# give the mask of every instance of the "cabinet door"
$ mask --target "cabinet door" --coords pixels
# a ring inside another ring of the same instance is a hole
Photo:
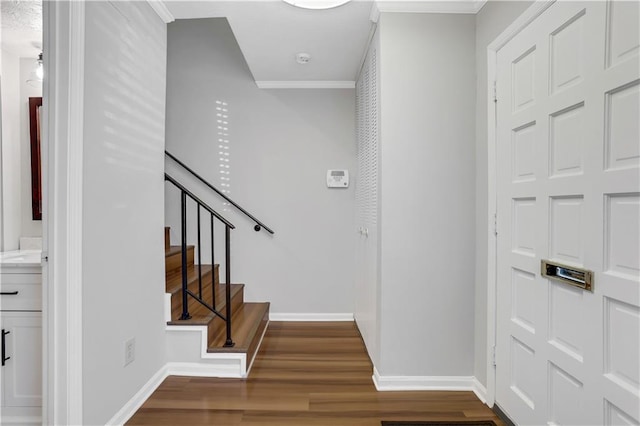
[[[41,406],[42,400],[42,316],[41,312],[3,312],[1,315],[3,332],[10,332],[5,337],[5,357],[9,357],[2,367],[2,406],[7,407],[36,407]]]

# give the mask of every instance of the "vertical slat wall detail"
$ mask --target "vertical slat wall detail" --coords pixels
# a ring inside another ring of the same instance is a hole
[[[377,297],[378,275],[377,271],[378,245],[378,181],[379,115],[377,38],[373,40],[356,86],[357,152],[356,202],[357,206],[356,223],[356,260],[357,264],[356,283],[355,317],[370,354],[375,354],[377,345]],[[377,355],[372,355],[372,360],[376,362]]]

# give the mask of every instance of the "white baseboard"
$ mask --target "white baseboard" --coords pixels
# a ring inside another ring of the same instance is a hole
[[[149,380],[105,425],[116,426],[124,425],[137,411],[167,377],[173,375],[182,376],[205,377],[238,378],[246,378],[248,373],[239,375],[237,366],[182,362],[169,362],[162,367]],[[381,376],[374,366],[373,382],[378,391],[422,391],[427,390],[450,391],[472,391],[486,405],[486,388],[473,376]],[[249,370],[253,363],[252,359]]]
[[[115,414],[113,418],[106,423],[106,425],[119,425],[117,426],[124,425],[137,411],[167,377],[169,375],[167,365],[165,365],[159,369],[139,391]]]
[[[264,337],[265,336],[268,329],[269,322],[267,322],[267,326],[264,329],[261,336],[257,346],[258,350],[256,350],[251,360],[249,360],[249,364],[247,369],[246,370],[246,376],[248,376],[250,372],[253,365],[253,363],[258,353],[263,341]]]
[[[270,321],[299,321],[322,322],[351,321],[355,320],[353,313],[270,313]]]
[[[171,362],[166,364],[168,375],[179,376],[204,377],[229,378],[244,378],[247,376],[241,373],[237,365],[226,365],[201,363],[179,362]]]
[[[482,403],[487,404],[487,390],[485,386],[483,385],[474,377],[473,380],[473,389],[472,389],[475,394]]]
[[[6,416],[2,415],[0,418],[0,424],[12,425],[31,426],[39,426],[43,424],[42,417],[38,416]]]
[[[139,409],[167,377],[172,375],[181,376],[208,377],[231,378],[245,378],[247,374],[241,374],[238,365],[227,365],[196,363],[169,362],[159,369],[142,387],[106,424],[109,426],[120,426],[125,424]]]
[[[442,390],[459,391],[474,391],[474,381],[476,380],[474,376],[381,376],[374,366],[374,373],[372,378],[376,388],[379,391],[412,391],[435,390],[444,391]]]

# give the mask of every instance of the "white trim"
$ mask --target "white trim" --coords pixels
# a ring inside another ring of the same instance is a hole
[[[351,89],[355,88],[355,81],[255,81],[258,88],[263,89]]]
[[[165,305],[164,309],[165,313],[165,320],[167,323],[171,321],[172,321],[171,314],[171,293],[165,293]]]
[[[168,364],[159,369],[139,391],[105,424],[107,425],[122,425],[128,421],[169,375]]]
[[[354,321],[353,313],[270,313],[269,317],[271,321],[293,321],[326,322],[349,321]]]
[[[44,142],[48,153],[46,199],[46,248],[42,251],[49,254],[49,262],[45,262],[43,273],[48,281],[43,293],[43,326],[44,330],[43,349],[43,424],[83,424],[82,318],[82,206],[83,137],[85,26],[85,2],[45,2],[45,67],[46,73],[43,96],[45,100]]]
[[[42,184],[42,229],[43,233],[42,272],[42,317],[43,321],[42,344],[42,399],[41,424],[53,424],[54,410],[55,389],[51,370],[56,367],[53,358],[55,343],[54,334],[55,330],[53,318],[54,310],[49,308],[51,302],[55,296],[49,290],[49,286],[52,285],[50,263],[43,260],[48,257],[50,246],[49,225],[50,221],[49,210],[50,206],[49,192],[51,175],[50,170],[51,156],[48,152],[54,152],[48,141],[52,139],[50,120],[52,116],[49,112],[53,92],[51,82],[56,79],[54,63],[50,58],[51,46],[55,40],[56,27],[52,20],[56,15],[50,2],[43,2],[43,64],[45,77],[43,81],[43,101],[41,146],[42,156],[41,162]]]
[[[2,419],[3,424],[12,425],[29,425],[31,426],[42,425],[44,424],[41,417],[37,416],[14,416],[16,417],[8,416],[3,416]]]
[[[198,368],[202,369],[204,375],[208,377],[224,377],[243,378],[248,375],[246,353],[238,352],[208,352],[208,330],[207,326],[176,326],[166,325],[166,332],[176,332],[180,333],[189,332],[196,332],[200,334],[200,358],[204,361],[201,363],[193,363],[171,362],[171,365],[186,365],[197,369],[193,371],[199,371]],[[222,361],[235,361],[235,365],[227,364],[221,366],[213,363],[217,360]],[[185,375],[200,375],[194,373]]]
[[[250,372],[256,357],[262,344],[264,337],[265,336],[268,329],[269,323],[268,321],[267,324],[264,329],[261,336],[257,346],[257,348],[251,360],[250,360],[248,368],[246,370],[246,376],[248,376]]]
[[[168,375],[182,376],[201,377],[224,378],[246,378],[246,375],[238,375],[236,369],[232,366],[223,366],[212,364],[199,363],[181,362],[171,362],[166,365],[168,371]]]
[[[480,10],[484,7],[488,0],[474,0],[474,4],[475,12],[476,14],[480,12]]]
[[[496,386],[496,370],[493,364],[493,349],[496,344],[497,313],[496,309],[497,285],[497,238],[494,232],[494,216],[497,212],[497,187],[496,166],[497,145],[496,141],[497,129],[495,105],[493,99],[493,85],[497,78],[497,52],[553,4],[556,0],[537,0],[493,41],[487,48],[487,86],[488,124],[487,128],[488,200],[488,215],[489,219],[487,224],[488,246],[487,275],[487,375],[486,404],[491,407],[495,404]]]
[[[464,1],[379,1],[375,2],[375,7],[379,12],[371,14],[374,16],[387,12],[398,13],[430,13],[465,14],[475,14],[479,12],[486,2],[486,0],[470,0]]]
[[[175,21],[175,18],[169,10],[163,0],[147,0],[147,2],[165,24],[171,23],[171,22]]]
[[[123,406],[105,425],[119,426],[125,424],[140,408],[144,403],[157,389],[168,376],[175,376],[206,377],[225,378],[246,378],[246,374],[238,375],[238,371],[236,367],[232,365],[222,365],[186,362],[168,362],[155,373],[130,400],[126,402]],[[238,354],[209,354],[212,355],[240,355]]]
[[[378,391],[421,391],[425,390],[454,391],[475,391],[475,382],[477,382],[474,376],[381,376],[375,366],[372,378],[375,386]]]
[[[361,74],[366,62],[367,58],[369,54],[370,48],[377,30],[377,25],[379,14],[375,18],[373,17],[370,18],[372,22],[371,25],[367,41],[358,69],[356,76],[356,83],[360,78]],[[372,11],[375,10],[375,3],[372,7]]]
[[[473,377],[473,382],[472,389],[474,393],[478,398],[479,400],[485,404],[487,403],[487,389],[478,381],[476,377]]]
[[[376,2],[373,2],[371,7],[369,20],[374,24],[377,24],[379,20],[380,15],[380,11],[378,7],[377,6]],[[367,49],[364,50],[368,50],[368,45],[367,44]]]
[[[491,50],[495,52],[499,50],[530,24],[552,5],[557,0],[538,0],[526,10],[496,38],[493,42],[488,45],[487,50]]]
[[[68,275],[67,306],[68,317],[67,321],[68,355],[66,368],[69,385],[69,424],[81,424],[83,420],[83,300],[82,296],[83,280],[83,155],[84,129],[84,67],[85,45],[85,2],[70,2],[70,18],[69,63],[70,67],[69,80],[68,150],[67,163],[67,215],[66,219],[67,245],[66,259],[58,259],[58,261],[66,261]]]

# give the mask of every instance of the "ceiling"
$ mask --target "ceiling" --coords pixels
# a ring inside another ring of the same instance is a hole
[[[37,58],[38,54],[42,52],[42,29],[43,25],[42,10],[42,2],[30,0],[0,0],[0,9],[1,19],[0,23],[2,48],[7,50],[19,57],[24,57]]]
[[[163,2],[174,19],[222,17],[227,18],[254,78],[260,87],[352,87],[360,66],[372,26],[370,16],[373,2],[369,0],[353,1],[342,6],[325,10],[310,10],[296,7],[279,0],[269,1],[183,1],[176,0]],[[309,63],[303,65],[296,63],[296,53],[308,53],[311,57]]]
[[[295,7],[281,0],[147,0],[166,23],[179,19],[223,17],[227,18],[254,78],[259,87],[353,87],[365,52],[377,12],[423,12],[476,13],[486,0],[454,0],[442,1],[420,0],[388,0],[384,1],[362,0],[353,0],[342,6],[325,10],[312,10]],[[42,2],[38,0],[0,0],[2,47],[21,57],[36,57],[42,51]],[[301,65],[296,62],[297,53],[307,53],[312,57],[308,64]]]

